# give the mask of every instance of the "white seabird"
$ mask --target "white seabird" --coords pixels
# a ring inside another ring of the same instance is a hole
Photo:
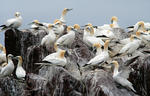
[[[114,15],[111,19],[111,22],[112,26],[111,24],[112,28],[120,28],[118,24],[118,18],[115,16]]]
[[[68,12],[72,10],[73,9],[64,8],[64,9],[61,16],[59,20],[64,23],[66,23],[65,17],[67,13]]]
[[[135,92],[136,92],[133,87],[131,82],[127,80],[129,77],[129,75],[130,71],[128,70],[123,70],[119,72],[118,69],[119,69],[119,65],[117,61],[112,61],[112,63],[113,63],[115,67],[114,66],[113,78],[115,81],[123,86],[132,90]]]
[[[46,35],[46,36],[42,38],[41,45],[46,47],[47,50],[49,50],[51,46],[53,46],[56,39],[56,36],[53,30],[54,27],[55,29],[54,25],[50,24],[48,26],[48,35]]]
[[[18,56],[14,58],[18,60],[18,64],[16,70],[16,74],[17,78],[21,79],[25,78],[26,74],[26,72],[22,66],[23,61],[21,56]]]
[[[56,19],[54,23],[56,28],[55,27],[55,31],[54,31],[56,35],[60,35],[64,32],[65,28],[63,24],[60,20]]]
[[[96,56],[102,53],[102,51],[101,47],[103,47],[98,43],[93,44],[94,47],[96,47]]]
[[[70,26],[68,26],[67,29],[67,34],[66,34],[62,36],[58,39],[57,38],[56,44],[62,46],[62,45],[65,46],[71,46],[71,45],[73,42],[75,38],[75,30]]]
[[[78,24],[74,24],[74,26],[73,26],[76,31],[80,30],[80,26]]]
[[[64,56],[66,51],[64,50],[60,50],[56,52],[49,55],[45,57],[42,61],[45,61],[49,63],[49,65],[54,65],[65,66],[67,63],[67,61],[65,57]]]
[[[127,55],[131,54],[136,51],[136,50],[141,44],[141,40],[135,36],[133,35],[132,34],[130,41],[131,39],[131,41],[124,45],[120,51],[119,50],[119,54],[116,55],[125,54],[129,54]]]
[[[7,65],[2,68],[1,67],[0,77],[4,77],[10,75],[11,75],[14,70],[14,64],[12,60],[13,59],[13,55],[11,54],[10,53],[7,57],[8,61]]]
[[[4,62],[6,62],[6,50],[4,46],[3,47],[1,43],[0,46],[0,51],[1,49],[0,58],[0,64]]]
[[[85,65],[85,66],[90,65],[99,65],[105,62],[109,59],[108,46],[108,45],[110,41],[108,40],[105,41],[104,50],[98,55],[97,55],[93,58],[86,64]]]
[[[19,28],[22,24],[22,18],[19,12],[16,12],[15,14],[15,18],[8,19],[5,24],[0,26],[1,27],[3,28],[0,30],[0,32],[6,30],[10,28],[15,28],[15,29]]]

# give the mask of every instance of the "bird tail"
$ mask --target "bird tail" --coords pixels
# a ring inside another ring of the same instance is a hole
[[[1,32],[7,29],[7,26],[5,25],[1,25],[0,27],[2,27],[2,29],[0,29],[0,33]]]

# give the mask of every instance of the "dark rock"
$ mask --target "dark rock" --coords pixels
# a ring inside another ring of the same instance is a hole
[[[0,96],[137,96],[136,94],[127,89],[123,87],[118,87],[112,78],[112,74],[102,69],[98,69],[98,71],[94,71],[90,69],[83,71],[81,67],[85,64],[92,58],[94,57],[94,53],[90,50],[82,40],[83,34],[82,30],[76,33],[76,37],[74,42],[71,47],[71,49],[67,49],[67,60],[68,64],[64,68],[56,66],[41,66],[33,64],[40,62],[46,56],[54,51],[53,49],[48,52],[43,46],[39,46],[42,39],[47,33],[43,30],[21,30],[23,31],[15,30],[7,30],[5,33],[5,43],[7,54],[12,54],[15,56],[21,55],[23,58],[23,66],[28,73],[26,77],[25,82],[20,84],[20,82],[12,77],[1,78],[0,85]],[[135,71],[132,72],[129,79],[133,84],[137,92],[141,96],[150,96],[149,89],[150,91],[149,72],[150,72],[149,63],[150,57],[137,58],[136,62],[131,62],[131,65]],[[124,36],[120,37],[126,39],[127,35],[124,30],[120,29],[114,29],[115,33],[123,34],[118,32],[123,32]],[[119,62],[125,61],[121,59]],[[17,64],[15,60],[15,65]]]

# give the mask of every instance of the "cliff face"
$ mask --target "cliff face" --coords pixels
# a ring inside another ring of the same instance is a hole
[[[79,68],[91,59],[95,54],[83,43],[82,38],[82,31],[76,33],[76,37],[74,42],[66,57],[68,62],[67,66],[63,67],[53,66],[41,66],[33,64],[39,62],[44,58],[44,57],[53,52],[54,52],[53,47],[49,52],[42,46],[40,46],[41,39],[46,35],[46,32],[42,30],[21,30],[23,31],[15,30],[7,30],[5,33],[5,46],[8,54],[12,54],[15,56],[21,55],[23,58],[23,66],[27,73],[25,81],[20,81],[15,78],[15,73],[13,77],[6,77],[0,79],[0,96],[137,96],[136,94],[129,90],[116,84],[112,77],[112,73],[102,69],[97,70],[99,71],[94,71],[90,69],[82,70]],[[150,68],[150,58],[146,53],[144,56],[140,56],[138,59],[132,60],[131,65],[134,69],[130,76],[129,80],[133,83],[134,88],[137,90],[137,94],[141,96],[150,96],[150,74],[149,76]],[[124,30],[118,29],[114,29],[116,33],[122,31]],[[14,61],[14,62],[16,66],[16,61]]]

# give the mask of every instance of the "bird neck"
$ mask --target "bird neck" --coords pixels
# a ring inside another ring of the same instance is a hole
[[[12,59],[8,58],[8,64],[12,64],[13,63]]]
[[[18,62],[18,66],[22,66],[22,61],[20,59]]]
[[[101,47],[98,47],[97,50],[98,53],[102,52],[102,51]]]
[[[118,73],[119,66],[120,65],[116,64],[115,65],[113,76],[117,75]]]

